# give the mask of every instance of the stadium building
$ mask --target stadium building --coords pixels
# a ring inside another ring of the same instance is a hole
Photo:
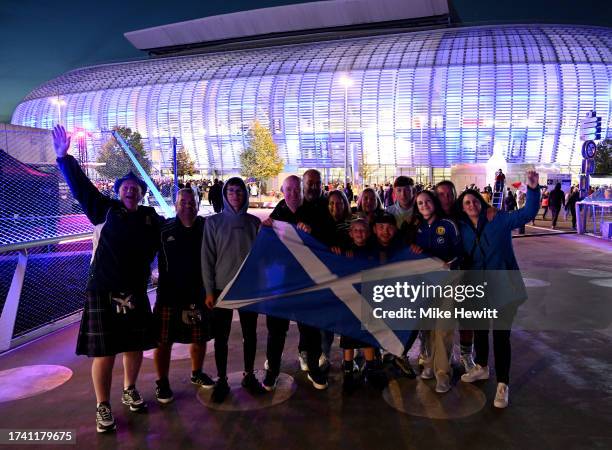
[[[612,88],[612,28],[545,24],[492,25],[460,28],[452,25],[446,0],[406,0],[350,1],[341,0],[275,7],[211,17],[126,33],[131,43],[151,56],[145,60],[100,65],[74,70],[49,81],[31,92],[17,107],[12,118],[12,124],[48,129],[60,121],[69,129],[84,129],[91,133],[89,157],[94,160],[104,131],[120,125],[139,131],[159,169],[171,167],[171,137],[192,154],[202,173],[237,173],[249,126],[257,119],[270,129],[286,165],[286,173],[313,167],[321,169],[327,178],[343,178],[345,158],[358,180],[363,174],[370,181],[381,181],[401,173],[415,176],[422,181],[435,181],[459,174],[481,173],[486,165],[522,171],[527,164],[548,172],[578,173],[581,161],[579,123],[589,109],[603,117],[604,135],[609,131]]]

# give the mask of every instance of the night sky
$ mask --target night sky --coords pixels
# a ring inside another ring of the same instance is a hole
[[[124,32],[191,19],[243,10],[302,2],[298,0],[232,0],[199,2],[180,0],[107,0],[103,2],[75,0],[60,0],[55,7],[51,2],[39,0],[0,0],[0,122],[8,122],[15,107],[30,91],[44,82],[72,69],[93,64],[147,57],[144,53],[135,49],[123,36]],[[453,0],[452,5],[455,21],[466,24],[528,22],[591,24],[612,27],[612,0]]]

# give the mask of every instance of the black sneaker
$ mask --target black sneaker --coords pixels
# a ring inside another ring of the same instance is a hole
[[[211,400],[215,403],[222,403],[226,398],[230,391],[230,388],[226,378],[219,378],[214,386],[213,391],[211,396]]]
[[[111,409],[110,405],[106,403],[101,403],[97,406],[96,417],[96,424],[97,432],[102,433],[114,431],[116,430],[116,426],[114,418]]]
[[[327,389],[328,385],[328,383],[327,376],[322,373],[313,374],[313,372],[309,372],[307,376],[308,380],[312,383],[313,387],[318,390],[323,390]]]
[[[156,383],[157,384],[156,391],[156,397],[157,401],[161,404],[168,404],[174,400],[173,396],[173,392],[170,387],[168,380],[157,380]]]
[[[374,388],[378,390],[382,390],[386,387],[388,383],[388,379],[381,365],[378,361],[375,361],[371,363],[366,363],[364,371],[365,378],[368,384]]]
[[[260,394],[265,392],[265,391],[261,384],[254,374],[254,373],[250,372],[245,374],[241,383],[242,387],[249,391],[252,394]]]
[[[278,377],[278,376],[273,374],[271,371],[267,370],[266,373],[265,377],[263,381],[263,387],[266,391],[271,392],[275,390],[277,385]]]
[[[394,365],[402,372],[404,376],[411,379],[415,379],[417,375],[410,364],[408,356],[403,357],[396,357],[393,361]]]
[[[343,365],[343,392],[349,394],[355,391],[355,389],[359,386],[360,382],[360,374],[359,369],[355,362],[351,361],[345,361]]]
[[[127,389],[123,390],[122,399],[122,403],[130,407],[130,411],[135,412],[141,412],[146,410],[147,406],[137,389],[133,385]]]
[[[192,384],[200,386],[205,389],[212,389],[215,385],[215,383],[210,376],[203,372],[199,372],[191,375],[190,380]]]

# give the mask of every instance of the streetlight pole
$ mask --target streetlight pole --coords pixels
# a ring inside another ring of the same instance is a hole
[[[345,148],[344,169],[344,185],[346,189],[349,179],[348,171],[349,155],[349,145],[348,122],[348,91],[349,87],[353,84],[353,80],[345,75],[340,76],[340,82],[344,88],[344,144]]]
[[[51,103],[55,104],[57,106],[58,118],[58,125],[62,125],[61,112],[61,106],[66,104],[67,103],[58,96],[55,98],[51,99]]]

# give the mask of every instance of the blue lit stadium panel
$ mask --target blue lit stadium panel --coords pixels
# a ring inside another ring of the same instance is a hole
[[[348,89],[348,131],[351,151],[367,164],[443,168],[459,163],[485,162],[495,149],[503,151],[509,163],[557,163],[563,166],[580,164],[579,121],[588,110],[595,109],[603,118],[604,134],[610,129],[612,78],[612,29],[582,26],[554,25],[511,25],[443,29],[226,52],[162,58],[90,67],[71,71],[37,88],[18,106],[11,121],[16,124],[49,129],[60,119],[70,129],[107,130],[118,124],[128,126],[144,135],[149,150],[169,151],[171,136],[180,137],[183,146],[195,155],[199,169],[223,167],[227,170],[238,168],[247,130],[255,117],[269,127],[287,165],[298,167],[342,167],[344,163],[344,88],[339,79],[346,74],[354,81]]]

